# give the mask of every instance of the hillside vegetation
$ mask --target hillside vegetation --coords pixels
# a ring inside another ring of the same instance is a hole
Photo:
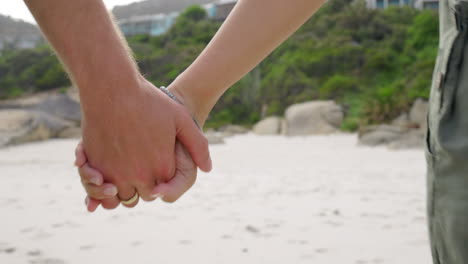
[[[207,124],[210,128],[230,123],[250,125],[267,115],[282,115],[286,107],[292,104],[309,100],[324,99],[335,100],[345,106],[346,114],[344,129],[355,130],[361,125],[389,121],[408,109],[415,98],[428,98],[432,72],[437,51],[438,35],[438,18],[436,13],[431,11],[420,11],[409,8],[391,8],[384,10],[369,10],[360,2],[349,4],[347,0],[331,0],[316,15],[254,70],[230,89],[217,104]],[[207,19],[203,9],[192,7],[187,9],[168,33],[160,37],[140,36],[132,37],[129,41],[144,74],[157,85],[167,85],[194,60],[215,33],[220,24]],[[31,50],[6,52],[0,58],[0,96],[5,98],[69,85],[66,75],[47,46]]]
[[[117,6],[113,8],[112,12],[117,19],[123,19],[133,17],[133,16],[150,15],[158,13],[165,13],[176,12],[184,9],[192,5],[201,5],[214,2],[214,0],[177,0],[173,1],[163,0],[146,0],[132,3],[127,5]]]

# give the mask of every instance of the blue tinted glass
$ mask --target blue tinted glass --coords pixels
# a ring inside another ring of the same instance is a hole
[[[376,4],[377,8],[384,8],[384,0],[377,0]]]

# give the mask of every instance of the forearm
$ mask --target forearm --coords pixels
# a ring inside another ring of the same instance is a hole
[[[207,47],[188,69],[183,73],[171,84],[170,89],[184,98],[185,102],[199,121],[203,124],[209,113],[222,94],[232,85],[245,75],[303,24],[325,1],[319,0],[239,0],[236,7]]]
[[[92,110],[98,106],[102,108],[102,103],[111,100],[117,96],[124,96],[137,87],[136,83],[140,82],[140,75],[136,65],[131,57],[124,39],[120,35],[102,1],[103,0],[78,0],[74,1],[52,0],[25,0],[25,1],[48,40],[65,66],[73,82],[79,88],[84,112]]]

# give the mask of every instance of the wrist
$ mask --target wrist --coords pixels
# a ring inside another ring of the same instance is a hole
[[[90,80],[79,85],[80,97],[81,105],[84,118],[98,118],[106,115],[123,107],[128,104],[132,104],[133,99],[138,100],[144,92],[144,89],[146,80],[139,74],[120,74],[122,75],[117,74],[112,78],[100,78],[96,80]]]
[[[196,93],[192,93],[194,89],[189,90],[189,89],[176,81],[171,84],[167,89],[177,97],[200,126],[202,129],[207,119],[212,108],[211,104],[205,99],[207,98],[199,97]],[[192,88],[194,87],[190,86]]]

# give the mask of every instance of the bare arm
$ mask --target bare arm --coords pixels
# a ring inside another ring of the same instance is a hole
[[[116,96],[123,96],[130,94],[132,89],[139,89],[139,83],[142,78],[129,52],[126,43],[115,28],[112,20],[102,1],[88,0],[65,1],[61,0],[27,0],[25,1],[45,35],[66,67],[72,80],[79,89],[83,105],[83,109],[86,113],[93,110],[97,103],[102,104],[106,98],[106,104],[111,103]]]
[[[193,112],[199,122],[204,123],[209,113],[222,94],[231,86],[251,70],[304,23],[326,1],[322,0],[239,0],[233,11],[207,47],[191,66],[174,81],[169,88],[181,97]]]

